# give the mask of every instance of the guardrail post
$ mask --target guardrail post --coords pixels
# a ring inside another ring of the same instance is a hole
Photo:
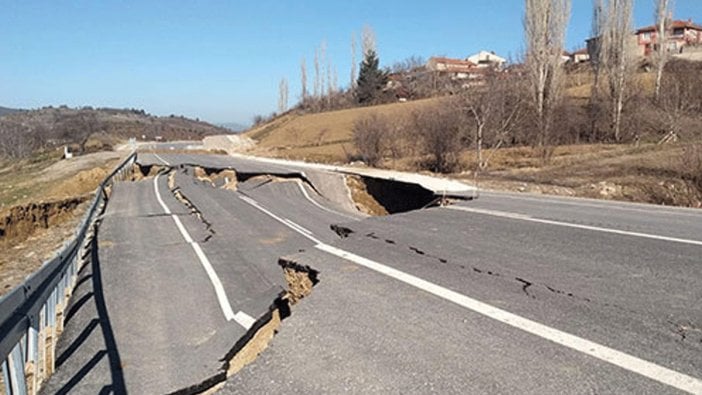
[[[12,392],[9,374],[9,368],[8,359],[10,358],[6,358],[2,363],[1,367],[0,368],[2,371],[3,386],[4,390],[4,394],[10,395]]]
[[[36,322],[32,322],[28,330],[27,341],[27,348],[25,368],[25,375],[27,391],[28,395],[35,395],[38,391],[37,370],[38,350],[37,346],[38,340],[38,332],[35,328]]]
[[[26,395],[27,391],[24,374],[24,360],[22,342],[19,342],[13,349],[5,362],[3,366],[3,374],[8,395]]]
[[[55,364],[55,344],[56,338],[55,334],[56,314],[56,290],[53,291],[47,302],[47,311],[46,318],[47,324],[45,328],[45,350],[44,373],[45,377],[49,377],[54,372]]]
[[[45,371],[46,351],[45,344],[46,312],[46,306],[40,310],[39,315],[38,323],[37,344],[37,350],[36,373],[37,381],[41,383],[46,377]]]
[[[62,278],[57,285],[56,291],[55,322],[55,338],[57,339],[63,331],[63,319],[64,311],[65,303],[64,305],[65,298],[65,294],[66,290],[64,286],[64,282]]]

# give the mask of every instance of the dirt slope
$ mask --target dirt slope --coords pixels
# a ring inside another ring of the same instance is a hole
[[[375,113],[393,117],[400,117],[429,104],[435,103],[437,99],[427,99],[403,103],[395,103],[370,107],[366,107],[303,115],[288,114],[246,132],[246,136],[258,142],[255,152],[277,157],[301,159],[323,162],[344,162],[355,150],[352,139],[352,130],[354,122],[359,119]]]

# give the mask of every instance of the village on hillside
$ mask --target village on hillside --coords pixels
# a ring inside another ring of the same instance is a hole
[[[426,64],[411,69],[389,74],[386,90],[392,92],[400,102],[411,99],[412,92],[408,87],[418,80],[426,79],[428,74],[434,89],[442,79],[453,82],[452,86],[466,88],[483,85],[487,75],[503,72],[518,72],[522,65],[510,61],[490,50],[482,50],[463,59],[435,56],[429,58]],[[702,61],[702,26],[689,19],[671,21],[670,30],[665,39],[665,47],[672,57],[694,61]],[[639,68],[645,70],[650,69],[650,58],[657,52],[659,36],[655,24],[639,28],[629,37],[628,48],[632,55],[638,58]],[[569,67],[585,64],[596,58],[598,38],[588,38],[582,48],[570,52],[564,51],[562,57],[563,64]]]

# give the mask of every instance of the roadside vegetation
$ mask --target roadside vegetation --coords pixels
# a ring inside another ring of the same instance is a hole
[[[222,129],[205,123],[176,116],[164,117],[153,117],[140,110],[125,110],[84,108],[48,107],[44,109],[4,111],[0,118],[0,249],[4,252],[0,258],[0,295],[5,293],[48,260],[72,236],[89,203],[96,188],[117,163],[127,155],[129,151],[112,151],[114,146],[132,137],[139,139],[200,139],[206,135],[227,133]],[[63,159],[64,147],[68,147],[73,155],[71,159]]]
[[[702,160],[702,63],[670,57],[663,49],[646,58],[635,56],[628,46],[632,23],[632,1],[594,1],[592,37],[597,37],[594,58],[585,63],[564,63],[562,56],[570,6],[569,0],[526,0],[524,32],[526,51],[521,62],[499,69],[485,69],[479,81],[469,84],[440,73],[418,72],[426,63],[417,56],[380,70],[372,29],[364,29],[360,71],[345,90],[333,84],[325,85],[315,66],[315,88],[310,95],[304,88],[300,102],[291,109],[259,119],[247,135],[258,142],[255,153],[296,159],[347,163],[360,161],[369,166],[442,173],[479,182],[489,187],[702,207],[702,171],[699,164]],[[671,13],[669,1],[656,0],[656,24],[666,31]],[[301,69],[305,88],[306,73],[303,61]]]

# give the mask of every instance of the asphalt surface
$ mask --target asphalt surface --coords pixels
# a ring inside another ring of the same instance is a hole
[[[699,211],[631,204],[485,192],[477,200],[385,217],[366,218],[316,193],[328,177],[297,168],[217,155],[156,154],[139,155],[140,163],[234,168],[239,173],[288,175],[287,179],[258,177],[247,179],[233,192],[194,178],[188,166],[176,169],[175,184],[197,213],[175,198],[162,175],[157,182],[160,197],[199,246],[219,279],[230,307],[254,318],[262,316],[285,284],[277,259],[283,256],[319,271],[319,281],[312,293],[295,306],[266,350],[251,364],[227,380],[220,393],[678,393],[702,391],[702,215]],[[88,279],[73,299],[74,311],[59,345],[62,363],[44,393],[66,388],[79,393],[126,389],[129,393],[164,393],[202,381],[222,364],[222,357],[247,328],[223,315],[222,302],[191,243],[186,242],[173,219],[158,202],[153,179],[117,185],[100,229],[97,262],[88,267],[99,270],[101,292],[92,291]],[[330,228],[333,223],[347,230],[343,239]],[[110,315],[105,325],[99,310]]]

